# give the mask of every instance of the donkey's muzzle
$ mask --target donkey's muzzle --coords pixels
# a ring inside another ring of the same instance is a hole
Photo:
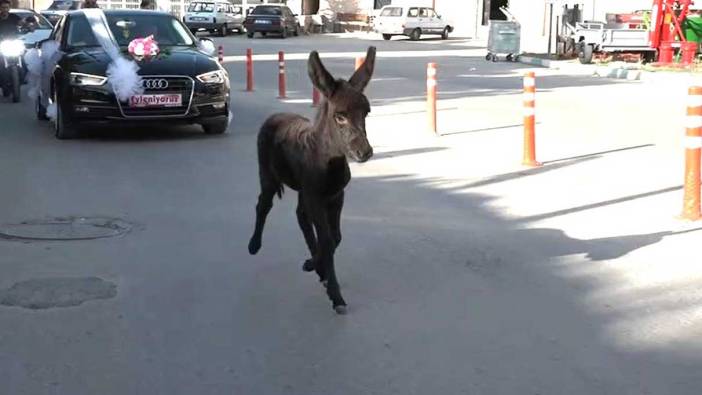
[[[369,149],[364,151],[359,151],[355,152],[355,158],[357,162],[362,163],[368,161],[373,155],[373,151],[372,147],[369,147]]]

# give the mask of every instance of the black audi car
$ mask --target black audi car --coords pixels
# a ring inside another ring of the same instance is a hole
[[[143,10],[105,10],[105,14],[108,25],[124,56],[129,57],[128,45],[132,40],[153,35],[160,49],[157,56],[136,60],[139,67],[138,73],[143,83],[143,94],[137,95],[124,102],[117,99],[106,76],[110,59],[98,42],[83,11],[73,11],[66,14],[55,27],[49,39],[57,41],[63,53],[52,76],[48,93],[42,90],[41,95],[57,105],[53,120],[56,137],[60,139],[75,138],[81,126],[104,123],[145,124],[200,124],[207,134],[220,134],[227,130],[230,114],[229,106],[230,94],[229,79],[227,73],[214,56],[215,46],[209,39],[197,39],[178,19],[167,13]],[[37,118],[46,120],[48,113],[39,99],[36,104]]]

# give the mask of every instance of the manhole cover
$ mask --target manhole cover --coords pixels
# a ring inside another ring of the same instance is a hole
[[[119,236],[127,232],[131,229],[131,224],[116,218],[90,217],[67,217],[63,218],[54,218],[46,220],[41,220],[27,221],[17,224],[12,224],[0,225],[0,236],[10,239],[33,240],[87,240]]]
[[[0,305],[21,307],[31,309],[43,309],[76,306],[88,301],[102,299],[109,299],[115,297],[118,289],[114,283],[95,277],[80,277],[78,278],[53,278],[33,279],[16,283],[8,289],[0,291]]]

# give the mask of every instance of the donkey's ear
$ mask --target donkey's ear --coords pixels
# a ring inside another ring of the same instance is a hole
[[[375,61],[376,49],[373,45],[368,50],[365,60],[363,64],[353,75],[348,82],[357,89],[363,91],[371,80],[373,74]]]
[[[328,98],[332,96],[337,87],[337,83],[332,76],[323,65],[320,59],[317,51],[311,51],[308,62],[308,74],[313,84],[321,94]]]

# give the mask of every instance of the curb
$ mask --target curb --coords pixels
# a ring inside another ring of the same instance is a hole
[[[539,66],[552,69],[568,71],[608,78],[621,79],[633,81],[642,80],[643,71],[624,68],[616,66],[601,66],[585,65],[568,61],[556,61],[526,56],[519,56],[518,61],[524,64]]]

